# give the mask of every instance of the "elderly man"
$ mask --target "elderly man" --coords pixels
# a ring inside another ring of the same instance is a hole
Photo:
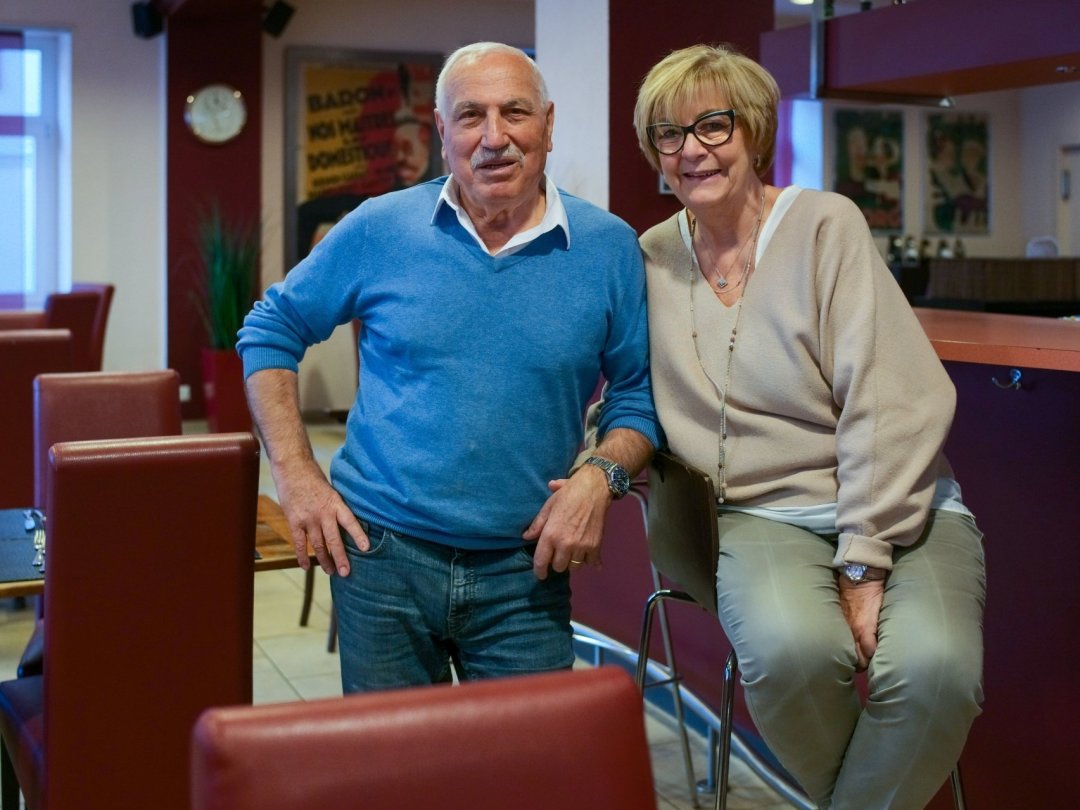
[[[539,69],[521,50],[497,43],[477,43],[449,56],[436,84],[436,120],[451,175],[366,201],[330,231],[317,248],[257,303],[239,334],[248,394],[302,567],[309,542],[330,581],[339,623],[343,688],[350,692],[438,682],[449,678],[451,662],[461,680],[566,668],[572,664],[569,570],[583,564],[598,565],[606,509],[647,461],[658,441],[648,370],[643,268],[634,232],[619,219],[558,189],[544,174],[555,114]],[[296,370],[306,348],[353,318],[361,319],[359,392],[348,419],[346,441],[331,463],[331,485],[315,462],[299,413]],[[595,455],[569,475],[583,433],[582,414],[601,374],[608,384]]]

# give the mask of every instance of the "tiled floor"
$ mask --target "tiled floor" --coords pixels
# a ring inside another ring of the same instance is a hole
[[[327,651],[330,603],[328,583],[324,574],[317,573],[314,599],[308,627],[298,626],[304,579],[300,569],[259,573],[255,579],[254,644],[254,699],[259,703],[341,696],[338,656]],[[646,724],[652,751],[658,810],[682,810],[691,806],[680,747],[672,722],[665,714],[651,708],[646,711]],[[0,602],[0,680],[14,677],[17,663],[33,622],[33,609],[17,609],[11,600]],[[793,807],[760,781],[744,763],[733,757],[728,807],[732,810],[789,808]],[[318,459],[325,466],[344,435],[343,426],[332,424],[312,424],[309,429]],[[700,778],[706,774],[705,740],[699,734],[691,736],[696,775]],[[261,483],[263,491],[273,495],[273,483],[265,466]],[[712,807],[712,795],[702,796],[701,807]],[[186,425],[187,432],[198,432],[199,424]]]

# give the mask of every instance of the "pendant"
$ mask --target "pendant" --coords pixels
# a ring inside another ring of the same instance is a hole
[[[717,278],[716,287],[719,289],[725,289],[728,285],[728,281],[722,276]]]

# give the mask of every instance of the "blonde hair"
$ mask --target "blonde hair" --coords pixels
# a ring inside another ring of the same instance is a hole
[[[774,160],[777,125],[777,108],[780,98],[778,85],[770,73],[753,60],[737,52],[729,45],[711,45],[699,44],[672,52],[653,67],[645,77],[639,90],[634,115],[634,123],[641,151],[654,169],[659,170],[659,158],[648,137],[648,125],[663,121],[677,123],[674,116],[702,96],[721,96],[736,111],[735,122],[743,131],[754,159],[754,167],[759,177],[768,170]]]

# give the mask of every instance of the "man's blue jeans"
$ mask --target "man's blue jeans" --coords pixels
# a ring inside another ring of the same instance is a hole
[[[376,525],[363,523],[372,545],[368,552],[360,552],[352,540],[342,533],[351,567],[348,577],[331,576],[331,586],[338,623],[343,692],[350,693],[449,681],[451,659],[460,681],[569,668],[573,662],[569,574],[550,572],[546,580],[538,580],[532,571],[532,543],[512,550],[478,551],[458,549],[400,534]]]

